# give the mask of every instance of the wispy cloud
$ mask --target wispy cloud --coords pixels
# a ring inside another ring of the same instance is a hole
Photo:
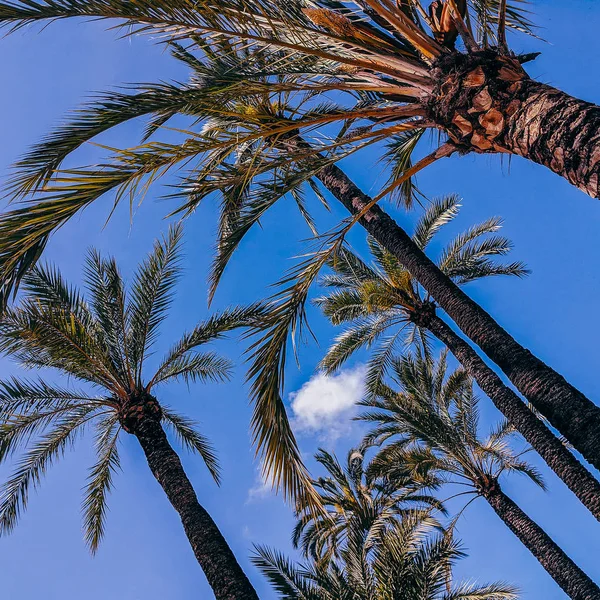
[[[267,479],[262,472],[262,468],[258,467],[256,473],[255,483],[248,491],[246,504],[263,500],[275,494],[272,482]]]
[[[365,370],[363,366],[348,370],[344,370],[334,375],[316,374],[297,391],[289,395],[293,418],[293,427],[297,433],[302,434],[315,435],[330,442],[334,441],[348,433],[352,425],[351,419],[356,413],[356,404],[361,398],[364,392],[364,384]]]

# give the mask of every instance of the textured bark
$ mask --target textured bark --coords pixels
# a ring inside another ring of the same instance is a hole
[[[529,77],[516,57],[499,54],[492,49],[466,55],[457,52],[444,55],[431,71],[437,86],[427,101],[430,119],[446,130],[459,149],[465,152],[506,152],[519,155],[549,168],[592,197],[600,198],[600,107],[573,97],[555,88],[535,81]]]
[[[480,357],[470,345],[453,331],[439,316],[436,315],[424,326],[448,348],[463,367],[493,402],[496,407],[523,436],[549,466],[596,518],[600,521],[600,484],[548,428],[500,378]]]
[[[186,534],[197,560],[204,572],[217,600],[259,600],[257,595],[216,524],[208,513],[200,504],[178,456],[170,444],[160,422],[160,407],[152,397],[131,402],[122,412],[121,422],[126,430],[136,436],[145,454],[149,467],[166,494],[172,505],[179,514]]]
[[[487,486],[481,492],[496,513],[519,539],[526,546],[555,581],[572,600],[600,600],[600,589],[561,549],[554,541],[507,496],[503,493],[497,483]]]
[[[595,467],[600,468],[600,409],[556,372],[523,347],[486,312],[445,275],[436,266],[416,245],[403,229],[398,226],[393,219],[375,205],[360,219],[360,223],[378,242],[398,259],[467,336],[503,371],[515,386],[550,423]],[[354,215],[360,212],[372,201],[335,164],[323,168],[317,176],[323,185]]]

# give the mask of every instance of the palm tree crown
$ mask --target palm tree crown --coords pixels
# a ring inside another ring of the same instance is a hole
[[[436,362],[429,353],[419,350],[415,353],[393,361],[393,379],[399,391],[380,384],[379,397],[365,400],[362,404],[370,409],[358,418],[376,424],[364,439],[366,444],[383,445],[373,462],[373,471],[393,481],[397,471],[403,478],[407,471],[417,480],[421,477],[439,477],[441,482],[457,483],[468,488],[461,494],[478,496],[497,486],[499,477],[511,472],[524,474],[539,486],[544,487],[540,473],[522,458],[524,451],[514,453],[509,442],[515,432],[505,420],[485,438],[480,437],[478,402],[473,390],[471,379],[461,367],[448,374],[445,350]]]
[[[370,409],[359,418],[376,425],[366,436],[364,443],[382,446],[372,463],[374,472],[392,482],[398,474],[405,478],[407,470],[417,482],[420,477],[439,478],[440,483],[451,483],[462,487],[456,496],[473,496],[467,505],[481,496],[529,550],[571,599],[600,598],[600,589],[561,549],[548,534],[503,492],[500,481],[502,476],[510,472],[523,474],[540,486],[545,486],[538,471],[522,458],[527,449],[515,454],[509,441],[515,430],[504,421],[486,437],[480,436],[477,400],[473,393],[472,382],[464,370],[458,369],[448,375],[445,352],[437,362],[426,352],[418,350],[415,356],[407,356],[395,361],[393,368],[398,391],[381,384],[378,398],[366,399],[363,404]]]
[[[397,477],[392,486],[370,474],[370,465],[365,463],[364,449],[351,449],[348,453],[346,462],[343,467],[334,455],[322,450],[314,457],[328,472],[328,477],[319,477],[314,483],[325,511],[317,514],[310,506],[297,506],[298,521],[293,534],[293,542],[296,547],[301,546],[305,556],[327,560],[334,556],[338,558],[346,545],[349,532],[361,531],[370,536],[366,544],[372,544],[400,519],[408,515],[433,523],[430,515],[433,508],[444,511],[442,504],[433,496],[421,493],[422,484],[416,484],[408,475],[402,479]]]
[[[515,600],[518,596],[515,587],[501,583],[478,586],[472,583],[451,584],[450,575],[454,563],[464,555],[459,545],[450,534],[432,534],[432,525],[410,515],[392,524],[376,541],[370,540],[367,533],[351,528],[348,534],[348,543],[340,554],[339,559],[325,562],[314,559],[306,563],[294,564],[279,552],[259,547],[253,561],[268,579],[279,598],[301,600],[469,600],[477,598],[483,600]]]
[[[219,482],[219,465],[212,446],[193,421],[159,402],[153,395],[156,386],[178,379],[186,381],[222,381],[230,377],[231,361],[201,347],[243,324],[252,316],[253,309],[231,309],[212,317],[185,334],[172,346],[153,373],[146,373],[144,367],[171,305],[174,287],[180,273],[180,245],[182,227],[171,228],[166,239],[156,243],[154,249],[135,274],[129,295],[114,259],[103,258],[94,250],[88,254],[86,272],[87,297],[66,282],[55,268],[39,265],[25,277],[25,298],[19,308],[8,309],[1,323],[0,349],[16,358],[25,368],[50,368],[93,389],[96,393],[70,386],[61,387],[42,379],[11,379],[0,382],[0,459],[4,460],[19,450],[24,450],[13,474],[4,487],[0,503],[0,530],[7,533],[15,526],[21,512],[25,509],[30,488],[36,486],[45,472],[86,429],[94,430],[96,457],[85,488],[83,506],[86,541],[94,552],[103,536],[107,496],[112,488],[114,474],[119,468],[118,440],[122,431],[132,432],[138,419],[150,412],[171,429],[183,446],[201,456],[215,481]]]
[[[344,249],[328,262],[334,273],[321,278],[321,284],[332,291],[314,301],[334,325],[350,324],[337,338],[321,362],[321,367],[330,372],[336,370],[360,348],[376,346],[369,359],[366,381],[368,392],[375,390],[388,370],[401,342],[409,343],[418,342],[427,345],[427,328],[422,326],[424,314],[433,309],[429,295],[424,293],[419,284],[394,256],[369,237],[369,246],[375,263],[372,268],[350,250]],[[524,276],[527,272],[522,262],[502,264],[492,259],[507,254],[511,248],[509,240],[496,234],[501,225],[501,219],[494,217],[474,226],[452,239],[440,253],[436,263],[441,271],[459,285],[495,275],[509,275]],[[421,250],[425,250],[441,228],[457,216],[460,205],[456,196],[448,196],[434,201],[415,226],[413,240]]]

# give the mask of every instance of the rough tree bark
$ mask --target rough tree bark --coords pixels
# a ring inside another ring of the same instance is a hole
[[[469,339],[473,341],[507,376],[514,385],[549,422],[596,468],[600,468],[600,409],[560,375],[522,346],[482,308],[470,298],[421,251],[404,230],[378,206],[373,206],[360,220],[361,226],[400,261]],[[372,201],[335,165],[328,165],[316,175],[324,187],[354,215],[359,213]]]
[[[495,479],[481,482],[480,492],[496,513],[519,539],[531,552],[555,581],[572,600],[600,600],[600,589],[561,549],[540,526],[532,520],[507,496],[503,492]]]
[[[121,424],[126,431],[136,436],[144,452],[150,469],[180,517],[186,534],[197,560],[204,572],[217,600],[258,600],[258,596],[213,519],[200,504],[178,456],[170,444],[161,424],[161,410],[157,401],[150,396],[142,398],[134,398],[122,409]]]
[[[600,107],[573,97],[553,87],[537,82],[529,77],[516,57],[502,54],[490,49],[467,54],[453,52],[445,55],[431,68],[435,84],[433,93],[427,98],[428,117],[445,130],[459,149],[465,152],[505,152],[518,155],[547,167],[592,197],[600,198]]]
[[[480,357],[470,345],[458,335],[432,310],[432,316],[420,325],[425,327],[447,347],[463,367],[493,402],[496,407],[536,451],[548,465],[596,518],[600,521],[600,484],[548,428],[500,378]]]

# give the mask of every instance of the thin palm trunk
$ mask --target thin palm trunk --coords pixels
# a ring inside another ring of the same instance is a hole
[[[482,308],[470,298],[423,253],[404,230],[387,214],[377,206],[373,206],[360,218],[360,223],[375,240],[395,256],[452,319],[467,337],[480,347],[485,354],[501,369],[515,386],[550,423],[596,468],[600,468],[600,409],[560,375],[522,346]],[[356,215],[365,209],[371,202],[371,198],[365,194],[335,165],[328,165],[318,172],[317,178],[346,208],[351,214]]]
[[[518,507],[514,501],[504,494],[497,482],[493,482],[491,486],[486,486],[481,492],[495,512],[509,528],[530,551],[555,581],[572,600],[600,600],[600,589],[561,549],[542,528],[530,518]]]
[[[491,49],[468,54],[452,53],[441,58],[432,73],[437,84],[428,104],[431,118],[446,130],[459,147],[478,152],[507,152],[518,155],[547,167],[592,197],[600,198],[600,107],[573,97],[562,91],[531,79],[515,58]]]
[[[217,600],[258,600],[258,596],[213,519],[201,505],[176,453],[171,446],[163,429],[159,419],[147,416],[138,420],[133,431],[145,454],[149,467],[166,494],[172,505],[179,514],[186,534],[197,560],[204,572]]]
[[[600,521],[600,484],[548,428],[500,378],[480,357],[470,345],[453,331],[439,316],[434,315],[427,324],[428,330],[447,347],[499,410],[537,452],[548,465],[596,518]]]

